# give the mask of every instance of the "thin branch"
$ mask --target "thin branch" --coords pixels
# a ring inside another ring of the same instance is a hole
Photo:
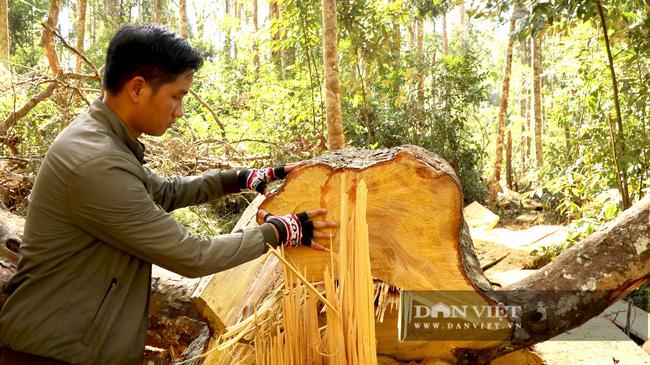
[[[68,44],[68,42],[59,34],[57,30],[50,27],[44,23],[40,23],[43,27],[51,32],[62,42],[63,46],[67,48],[77,55],[92,68],[97,78],[101,79],[100,74],[95,65],[91,63],[85,55],[74,47]]]
[[[234,144],[242,142],[252,142],[275,145],[276,143],[263,140],[253,139],[241,139],[236,141],[232,141],[230,142],[215,138],[208,138],[210,139],[205,139],[193,142],[194,145],[197,145],[213,143]]]
[[[0,135],[4,135],[19,119],[23,117],[27,114],[39,103],[53,94],[53,92],[57,86],[57,82],[52,82],[43,90],[39,93],[35,95],[26,102],[20,109],[16,110],[8,115],[0,125]]]
[[[193,90],[191,88],[189,91],[192,96],[196,98],[196,99],[202,106],[206,108],[213,117],[216,122],[222,131],[222,137],[224,141],[226,140],[225,129],[224,125],[223,124],[219,118],[214,110]]]
[[[6,179],[7,180],[19,182],[24,183],[34,183],[35,179],[35,177],[31,175],[24,175],[18,174],[11,172],[4,172],[3,175]]]

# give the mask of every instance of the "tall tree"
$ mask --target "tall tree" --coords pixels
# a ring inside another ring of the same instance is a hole
[[[326,117],[328,132],[328,149],[334,150],[343,148],[345,144],[342,121],[340,97],[338,50],[337,21],[336,0],[322,0],[323,41],[323,50],[324,70],[326,94]]]
[[[49,0],[49,9],[46,24],[50,29],[44,28],[41,39],[41,43],[44,48],[46,56],[48,59],[50,69],[53,75],[57,75],[60,71],[60,66],[58,56],[55,49],[54,42],[54,34],[52,30],[55,30],[57,26],[60,7],[61,4],[60,0]]]
[[[108,26],[109,33],[111,33],[120,25],[121,21],[120,19],[121,15],[119,8],[120,2],[119,0],[105,0],[104,4],[105,6],[105,11],[106,17],[105,19]]]
[[[417,88],[418,108],[420,113],[423,114],[424,112],[425,97],[424,96],[424,86],[425,72],[424,68],[425,62],[424,39],[424,18],[420,18],[416,20],[417,34],[417,44],[418,66],[419,71],[417,77]]]
[[[534,115],[536,162],[537,169],[541,169],[543,165],[543,130],[541,110],[542,100],[541,87],[542,79],[541,81],[542,67],[541,44],[541,34],[536,34],[533,39],[533,93]]]
[[[0,61],[8,61],[10,53],[9,48],[10,42],[9,38],[8,15],[8,0],[0,0]]]
[[[530,61],[528,46],[530,44],[529,37],[524,40],[520,41],[519,55],[522,73],[521,79],[520,96],[520,116],[522,117],[520,150],[521,156],[521,166],[522,172],[526,168],[526,164],[529,157],[530,145],[530,138],[529,134],[530,128],[530,88],[527,81],[528,69],[529,69]]]
[[[187,5],[186,0],[179,0],[179,23],[180,33],[183,38],[188,39],[189,39],[189,33],[187,13]]]
[[[84,51],[84,44],[85,32],[86,20],[87,0],[78,0],[78,5],[77,28],[77,34],[76,47],[82,54]],[[83,62],[82,57],[78,56],[76,61],[76,65],[75,69],[77,73],[81,73],[83,69]]]
[[[271,24],[271,36],[272,40],[271,53],[271,60],[277,70],[278,70],[284,79],[284,70],[282,66],[281,54],[276,45],[280,40],[280,32],[278,28],[274,23],[278,22],[280,18],[280,7],[276,0],[269,0],[269,17]]]
[[[512,190],[514,185],[513,183],[512,160],[512,142],[511,131],[509,128],[507,132],[506,145],[506,180],[508,188]]]
[[[448,54],[448,42],[447,23],[446,10],[444,10],[442,14],[442,34],[443,40],[442,38],[443,46],[443,52],[445,55]]]
[[[464,0],[461,0],[460,4],[459,13],[460,18],[459,22],[460,24],[461,30],[464,34],[465,28],[465,14],[466,10],[465,9],[465,5]]]
[[[159,23],[160,21],[160,11],[159,0],[151,0],[151,21],[154,23]]]
[[[488,201],[488,205],[492,210],[495,207],[497,194],[499,190],[499,184],[501,176],[501,168],[503,157],[503,144],[509,98],[510,81],[512,60],[512,53],[514,38],[514,33],[516,22],[516,8],[510,19],[509,30],[509,34],[506,52],[506,58],[503,82],[502,85],[502,95],[497,127],[496,150],[493,173],[489,188]]]
[[[260,74],[259,73],[260,62],[259,53],[259,47],[257,39],[257,32],[259,31],[258,18],[258,0],[253,0],[253,12],[252,17],[255,36],[253,45],[254,61],[256,75]]]
[[[467,31],[465,21],[466,12],[464,0],[460,1],[459,13],[460,35],[463,49],[467,48]]]
[[[394,70],[401,70],[401,50],[402,38],[400,28],[400,23],[398,18],[395,15],[392,19],[392,31],[391,35],[392,41],[392,45],[391,49],[392,53],[392,59],[394,63]],[[399,93],[401,82],[400,76],[396,75],[393,81],[393,92],[396,97]],[[391,0],[391,2],[395,2],[395,0]]]
[[[603,32],[605,46],[607,54],[614,98],[614,102],[616,114],[617,134],[615,139],[613,129],[611,122],[611,118],[608,117],[614,159],[616,170],[618,187],[622,198],[622,206],[624,210],[631,206],[628,190],[626,167],[622,165],[622,161],[618,158],[624,155],[625,147],[625,140],[623,128],[622,117],[620,106],[618,85],[610,45],[605,16],[601,2],[599,0],[595,2],[600,19]]]

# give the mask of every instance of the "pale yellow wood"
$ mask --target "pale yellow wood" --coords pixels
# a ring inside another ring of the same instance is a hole
[[[328,216],[323,219],[340,221],[340,227],[332,241],[332,252],[319,252],[309,248],[293,248],[286,251],[287,258],[310,280],[323,281],[325,269],[332,260],[336,273],[331,273],[343,288],[339,300],[344,303],[350,303],[363,287],[353,287],[351,292],[345,293],[345,286],[350,284],[345,272],[350,271],[342,257],[358,258],[358,246],[348,250],[338,244],[340,239],[357,233],[354,221],[354,202],[356,197],[357,181],[364,180],[367,187],[367,207],[365,217],[368,227],[368,247],[372,277],[392,286],[407,289],[466,290],[471,296],[469,304],[488,305],[481,295],[471,293],[475,291],[461,261],[462,194],[457,180],[446,168],[434,169],[411,154],[403,152],[385,163],[379,163],[364,169],[349,168],[336,170],[324,165],[313,165],[293,171],[279,192],[283,199],[268,198],[261,206],[267,211],[277,215],[300,212],[321,207],[328,207]],[[238,268],[242,281],[232,282],[228,276],[215,276],[200,295],[217,317],[224,317],[221,321],[228,324],[242,319],[242,312],[259,298],[250,298],[250,293],[239,295],[237,291],[257,291],[280,275],[268,275],[266,271],[275,267],[268,260],[263,263],[255,262],[246,264]],[[405,361],[436,357],[446,361],[453,361],[452,350],[459,347],[478,348],[497,345],[499,341],[477,343],[464,341],[432,342],[399,342],[397,334],[397,312],[387,312],[383,322],[374,324],[377,354]],[[204,364],[226,364],[236,359],[255,355],[245,354],[248,345],[238,345],[228,354],[214,355],[215,360],[207,358]],[[364,365],[372,357],[360,347],[347,344],[344,351],[362,359]],[[286,360],[291,352],[277,337],[267,348],[282,349]],[[341,307],[341,319],[350,320],[352,312],[348,304]],[[344,336],[359,335],[357,326],[349,326],[343,331]],[[327,337],[327,352],[333,351],[337,345]],[[352,364],[362,362],[353,360],[344,362]],[[369,335],[364,344],[371,344]],[[351,273],[359,275],[352,266]],[[277,358],[269,363],[278,363]],[[275,261],[276,269],[281,265]],[[335,315],[332,310],[328,315]]]
[[[311,166],[296,171],[281,189],[282,196],[300,197],[300,199],[275,199],[271,196],[261,205],[265,210],[277,214],[285,214],[323,207],[328,208],[327,220],[340,221],[340,179],[344,174],[350,179],[364,179],[368,188],[367,220],[370,234],[370,253],[373,277],[400,288],[416,290],[433,289],[474,290],[462,272],[458,249],[462,215],[462,195],[458,183],[451,177],[423,167],[423,163],[410,154],[402,153],[388,164],[378,164],[360,171],[351,170],[335,171],[325,165]],[[322,273],[327,261],[327,252],[304,255],[297,250],[290,250],[287,254],[301,269],[305,267],[316,273]],[[340,230],[334,239],[335,244],[339,239]],[[336,244],[333,251],[339,252]]]

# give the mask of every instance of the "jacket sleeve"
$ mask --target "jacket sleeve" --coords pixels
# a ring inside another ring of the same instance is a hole
[[[230,193],[235,193],[240,191],[237,181],[237,170],[232,170],[228,171],[212,170],[206,171],[203,175],[187,177],[179,176],[163,177],[156,174],[148,168],[144,167],[145,172],[148,176],[151,183],[154,201],[164,209],[169,212],[179,208],[203,203]]]
[[[140,167],[117,156],[100,157],[75,168],[67,194],[69,213],[76,225],[100,241],[141,259],[188,277],[197,277],[228,269],[258,257],[266,251],[266,242],[275,244],[276,238],[272,228],[269,224],[246,228],[233,233],[212,237],[204,237],[193,235],[171,215],[155,203],[147,192],[144,181],[146,177]]]

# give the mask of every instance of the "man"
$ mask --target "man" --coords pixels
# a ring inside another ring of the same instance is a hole
[[[258,257],[266,251],[266,244],[292,246],[312,243],[312,239],[331,237],[320,230],[335,226],[334,222],[308,221],[312,217],[325,214],[325,209],[281,217],[266,215],[264,224],[217,237],[200,237],[192,235],[167,212],[177,208],[200,203],[247,188],[263,192],[267,183],[286,174],[294,167],[236,171],[208,171],[203,176],[162,178],[143,165],[144,146],[136,139],[143,134],[160,136],[183,114],[182,101],[202,60],[195,50],[178,35],[158,26],[150,25],[138,26],[128,25],[119,30],[109,44],[104,73],[105,98],[94,102],[89,111],[81,114],[58,136],[45,157],[30,196],[20,263],[16,274],[8,284],[10,295],[0,315],[0,345],[4,347],[0,359],[26,358],[25,363],[140,364],[146,334],[152,263],[189,277],[202,276],[230,268]]]

